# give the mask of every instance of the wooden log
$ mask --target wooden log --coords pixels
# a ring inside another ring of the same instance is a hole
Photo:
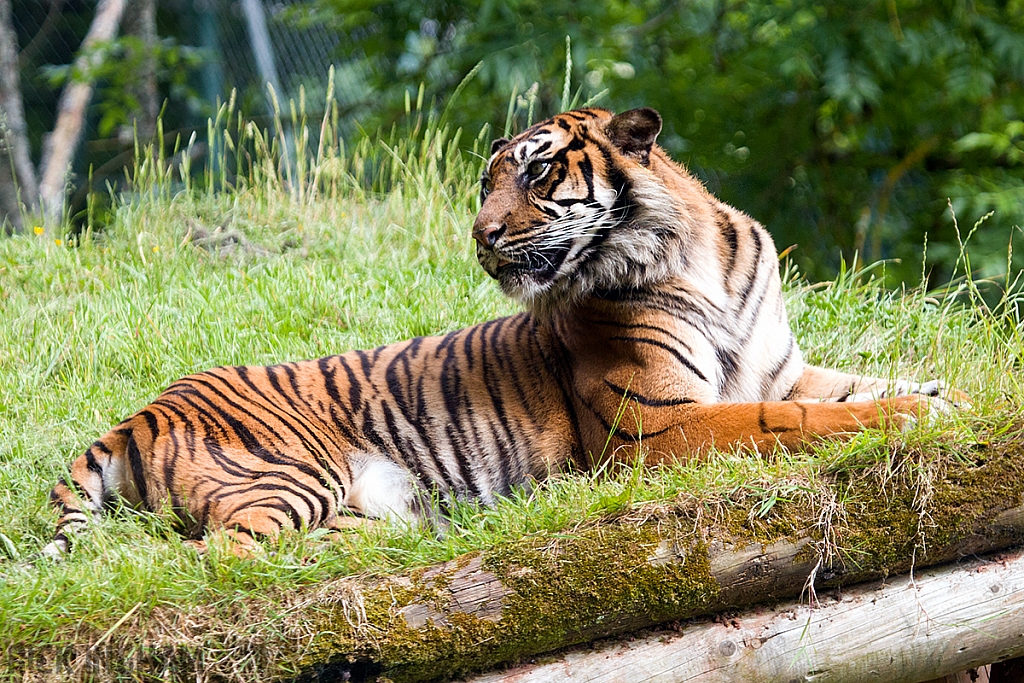
[[[752,532],[748,511],[737,509],[742,520],[723,518],[704,524],[683,510],[644,511],[642,520],[628,518],[585,528],[564,536],[530,538],[407,576],[371,580],[343,580],[325,587],[303,616],[307,649],[293,665],[308,672],[307,680],[317,680],[322,672],[356,677],[346,666],[380,673],[394,681],[436,680],[659,624],[799,596],[810,584],[819,590],[876,579],[1024,543],[1024,447],[1012,441],[952,462],[929,485],[927,547],[922,549],[920,491],[913,482],[859,476],[849,481],[842,542],[860,552],[829,558],[815,529],[818,513],[795,506],[786,513],[792,533],[767,538]]]
[[[633,642],[622,642],[561,655],[555,661],[467,679],[474,683],[676,683],[687,681],[706,683],[813,681],[817,683],[875,681],[910,683],[931,679],[968,680],[964,670],[1024,654],[1024,551],[1017,551],[859,586],[822,597],[813,606],[804,601],[789,602],[770,609],[759,609],[715,621],[703,621],[685,626],[678,633],[660,631]]]
[[[819,556],[813,551],[817,541],[806,535],[793,539],[763,544],[716,540],[694,554],[666,538],[631,545],[637,565],[629,569],[638,574],[641,566],[682,568],[699,561],[707,564],[709,584],[715,588],[707,593],[698,610],[677,612],[677,619],[794,596],[806,590],[816,571],[818,585],[833,586],[865,581],[887,572],[831,566],[821,570]],[[561,583],[564,577],[539,573],[529,567],[517,566],[512,577],[500,575],[485,567],[486,556],[476,554],[431,568],[412,579],[403,576],[394,580],[401,586],[414,586],[430,599],[414,599],[396,610],[403,628],[417,630],[429,627],[435,630],[452,629],[467,617],[500,624],[508,604],[528,594],[530,585],[542,591],[546,575],[553,587]],[[981,534],[972,534],[966,542],[934,550],[924,567],[970,555],[1007,547],[1011,542],[1024,540],[1024,505],[1000,512]],[[647,612],[605,614],[596,624],[577,624],[576,636],[580,642],[653,625],[651,614]],[[549,562],[565,565],[581,560],[586,565],[588,556],[578,557],[578,539],[568,539],[559,547],[550,548]],[[600,577],[594,576],[590,590],[600,592]],[[375,591],[392,582],[388,579],[367,589]],[[667,576],[663,590],[670,590],[671,578]],[[528,579],[527,587],[519,583]]]

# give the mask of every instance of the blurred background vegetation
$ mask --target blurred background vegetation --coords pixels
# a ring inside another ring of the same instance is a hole
[[[666,121],[660,143],[720,196],[769,226],[780,249],[798,245],[792,257],[810,278],[833,278],[843,259],[884,260],[890,283],[917,282],[925,270],[934,286],[945,283],[972,227],[987,216],[970,238],[971,265],[980,277],[1000,277],[1024,266],[1020,226],[1024,225],[1024,0],[856,0],[810,1],[664,0],[503,0],[418,1],[324,0],[260,3],[273,54],[272,74],[258,64],[251,18],[254,0],[158,0],[156,42],[150,45],[164,116],[165,140],[206,129],[206,119],[236,86],[242,111],[258,120],[268,115],[267,79],[284,101],[304,95],[312,117],[321,101],[329,62],[335,64],[340,125],[350,138],[403,126],[410,100],[466,131],[467,146],[486,124],[490,134],[512,133],[558,111],[563,102],[592,103],[619,111],[639,105],[657,107]],[[12,0],[22,79],[38,93],[25,99],[37,149],[53,116],[55,96],[87,23],[90,4],[77,0]],[[85,187],[89,167],[104,169],[92,184],[116,183],[130,157],[131,135],[141,106],[125,94],[134,75],[132,35],[123,33],[114,46],[123,56],[106,62],[89,114],[90,137],[76,160],[77,184]],[[63,49],[30,49],[54,6],[62,20]]]

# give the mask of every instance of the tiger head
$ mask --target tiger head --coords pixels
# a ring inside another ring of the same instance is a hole
[[[644,287],[668,276],[679,259],[682,225],[671,185],[665,182],[666,171],[673,168],[685,175],[654,143],[663,123],[659,114],[648,107],[617,114],[594,108],[567,112],[533,126],[511,139],[495,139],[481,180],[481,209],[472,229],[479,261],[488,274],[497,280],[505,293],[535,309],[549,310],[597,291]]]

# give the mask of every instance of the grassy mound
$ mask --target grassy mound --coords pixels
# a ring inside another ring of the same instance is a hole
[[[265,363],[311,358],[454,329],[515,311],[475,263],[468,232],[473,217],[480,157],[457,151],[457,137],[438,124],[413,121],[409,130],[347,148],[334,138],[329,116],[318,130],[322,143],[307,147],[301,119],[293,137],[258,132],[225,109],[209,134],[217,162],[198,175],[188,168],[190,155],[144,151],[135,170],[135,193],[115,197],[110,223],[74,238],[43,233],[0,240],[0,638],[0,677],[12,680],[104,676],[83,665],[89,652],[116,648],[127,659],[151,638],[165,637],[167,624],[203,620],[240,627],[202,642],[208,661],[198,670],[152,673],[195,680],[196,673],[240,679],[291,675],[302,653],[279,659],[279,644],[293,637],[285,626],[294,591],[346,575],[408,571],[521,539],[571,536],[584,525],[664,505],[680,505],[769,536],[796,533],[786,511],[798,507],[822,512],[819,534],[832,550],[852,557],[876,552],[842,522],[866,502],[843,495],[850,477],[871,477],[884,493],[886,482],[903,476],[921,495],[916,502],[921,544],[944,532],[930,526],[930,477],[939,476],[961,446],[1015,435],[1022,398],[1022,329],[1010,298],[989,310],[970,280],[944,294],[884,291],[866,270],[844,272],[835,282],[809,286],[789,271],[786,291],[791,320],[809,362],[883,377],[940,378],[970,394],[974,407],[903,435],[866,432],[847,444],[829,444],[812,453],[760,458],[722,452],[699,464],[559,477],[491,508],[461,505],[443,538],[421,529],[374,529],[328,538],[318,532],[286,534],[255,559],[241,560],[213,552],[203,559],[184,546],[162,517],[124,509],[92,526],[65,562],[23,565],[51,537],[55,516],[47,505],[47,491],[88,444],[180,376],[216,365]],[[939,454],[906,461],[905,452]]]

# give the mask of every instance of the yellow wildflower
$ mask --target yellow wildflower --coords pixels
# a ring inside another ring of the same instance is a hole
[[[59,239],[55,239],[54,241],[57,247],[58,246],[62,246],[63,244],[63,240]]]
[[[41,226],[35,226],[34,229],[34,233],[37,235],[42,235],[44,232],[44,228]]]

